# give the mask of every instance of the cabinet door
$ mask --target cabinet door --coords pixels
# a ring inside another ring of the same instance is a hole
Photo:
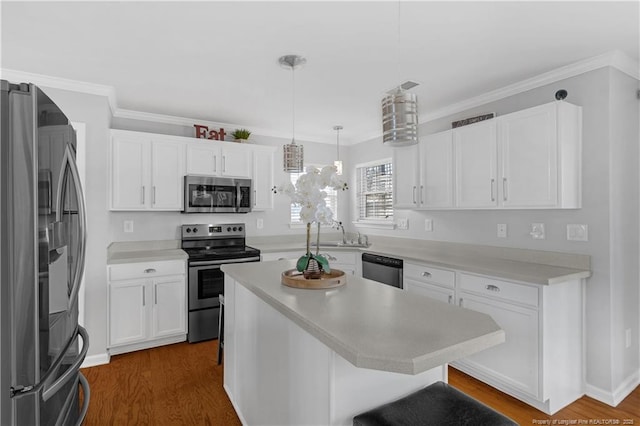
[[[445,288],[439,286],[416,281],[409,279],[405,279],[403,282],[404,289],[410,293],[417,294],[429,297],[449,304],[453,303],[454,297],[454,290]]]
[[[393,176],[394,208],[415,208],[419,206],[418,193],[418,173],[419,169],[418,152],[418,145],[414,145],[408,147],[394,148],[393,157]]]
[[[109,284],[109,347],[140,342],[147,339],[147,309],[146,305],[150,302],[146,293],[146,280],[133,280],[129,281],[122,281]]]
[[[501,117],[499,124],[499,129],[501,148],[501,162],[502,176],[499,188],[501,193],[500,200],[503,206],[514,208],[539,207],[555,207],[558,202],[558,181],[556,104],[547,104]]]
[[[469,365],[502,383],[538,399],[539,391],[539,336],[538,313],[536,309],[525,308],[461,292],[460,306],[490,315],[499,326],[504,330],[506,337],[505,343],[496,346],[482,351],[463,359],[462,362]]]
[[[194,175],[216,175],[220,173],[221,153],[220,147],[207,142],[194,142],[188,144],[186,150],[186,166],[187,174]]]
[[[116,210],[145,210],[150,203],[149,172],[149,141],[142,138],[113,136],[112,141],[111,182],[111,209]]]
[[[496,160],[497,154],[496,125],[494,120],[487,121],[458,128],[453,131],[454,140],[456,185],[455,190],[457,207],[464,208],[484,208],[495,207],[497,203]]]
[[[151,168],[152,172],[151,179],[151,208],[161,210],[174,210],[181,211],[183,208],[183,189],[184,163],[184,151],[185,147],[182,143],[153,141],[152,146],[152,164]]]
[[[226,146],[222,148],[222,152],[221,175],[233,177],[251,177],[252,167],[252,152],[250,147],[244,146],[233,147],[231,146]]]
[[[448,131],[427,136],[421,142],[419,146],[420,156],[420,208],[443,208],[452,207],[454,202],[453,193],[453,133]]]
[[[254,192],[253,197],[253,210],[264,210],[273,209],[273,194],[272,189],[274,185],[273,171],[274,167],[274,152],[270,150],[255,150],[253,154],[253,170],[252,183]]]
[[[185,276],[178,276],[153,280],[152,331],[152,337],[163,337],[173,335],[186,333],[186,291]]]

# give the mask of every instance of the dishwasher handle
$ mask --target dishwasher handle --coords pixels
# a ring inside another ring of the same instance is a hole
[[[372,263],[400,269],[404,268],[403,267],[403,260],[370,253],[362,253],[362,262]]]

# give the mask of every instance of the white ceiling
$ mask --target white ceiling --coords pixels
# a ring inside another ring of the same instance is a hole
[[[344,125],[340,141],[358,141],[381,134],[380,101],[386,91],[406,80],[416,81],[420,113],[430,112],[578,61],[618,49],[637,62],[639,58],[639,2],[396,2],[242,2],[1,2],[2,34],[1,68],[112,86],[115,90],[118,108],[238,125],[290,138],[292,130],[292,72],[278,66],[277,58],[288,53],[306,56],[308,63],[295,72],[296,114],[296,139],[335,142],[334,124]]]

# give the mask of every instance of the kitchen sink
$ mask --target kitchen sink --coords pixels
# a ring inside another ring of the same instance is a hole
[[[367,244],[355,242],[331,241],[321,241],[319,245],[321,246],[319,247],[368,247],[369,245]],[[317,246],[316,242],[312,242],[310,246]]]

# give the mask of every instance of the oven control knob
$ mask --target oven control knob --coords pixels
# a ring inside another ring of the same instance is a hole
[[[191,229],[190,228],[186,228],[186,232],[189,233],[191,232]]]
[[[193,232],[196,233],[198,232],[198,229],[197,228],[193,228]]]
[[[230,232],[231,231],[231,227],[227,227],[227,232]]]
[[[233,230],[234,232],[237,231],[237,227],[233,227]]]
[[[238,227],[238,231],[242,231],[244,229],[242,227]]]

